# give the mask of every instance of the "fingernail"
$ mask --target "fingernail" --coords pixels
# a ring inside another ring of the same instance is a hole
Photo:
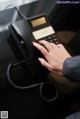
[[[41,58],[38,58],[38,61],[41,61]]]
[[[35,47],[36,43],[34,42],[32,42]]]

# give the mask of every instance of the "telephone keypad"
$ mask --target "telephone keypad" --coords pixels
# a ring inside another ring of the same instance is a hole
[[[46,41],[50,42],[51,43],[55,43],[56,45],[60,43],[56,37],[55,35],[50,35],[52,36],[48,36],[46,39]]]

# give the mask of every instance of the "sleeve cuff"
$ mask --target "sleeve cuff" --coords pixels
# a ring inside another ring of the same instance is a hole
[[[70,80],[74,82],[80,82],[80,56],[74,56],[76,57],[71,57],[66,59],[63,64],[63,75],[69,79]]]

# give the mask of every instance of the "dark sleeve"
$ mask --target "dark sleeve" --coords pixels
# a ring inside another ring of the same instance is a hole
[[[80,82],[80,56],[77,56],[68,58],[64,61],[63,68],[63,72],[64,76],[68,78],[70,80],[76,82]]]

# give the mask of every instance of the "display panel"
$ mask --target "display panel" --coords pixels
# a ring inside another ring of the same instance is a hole
[[[52,27],[53,26],[50,26],[45,28],[32,32],[32,33],[35,38],[35,40],[38,40],[47,36],[54,34],[55,32]]]
[[[45,17],[42,17],[31,21],[32,27],[35,27],[46,23],[46,21]]]

